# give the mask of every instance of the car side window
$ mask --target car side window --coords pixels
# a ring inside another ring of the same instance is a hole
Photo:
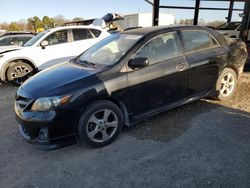
[[[152,39],[145,45],[139,50],[135,56],[135,58],[140,57],[144,57],[148,58],[149,62],[149,64],[153,64],[159,62],[176,57],[183,52],[177,35],[177,33],[173,32],[170,33],[163,34]]]
[[[16,45],[17,41],[17,38],[15,37],[7,37],[3,39],[0,41],[0,46],[1,46]]]
[[[188,52],[198,51],[201,50],[210,48],[216,46],[218,46],[218,42],[212,37],[211,38],[210,34],[204,31],[182,31],[184,41]]]
[[[31,37],[26,36],[28,37],[24,36],[21,36],[23,37],[18,37],[18,44],[21,45],[26,43],[27,41],[31,39]]]
[[[49,41],[48,42],[48,45],[55,45],[65,43],[69,42],[68,41],[68,39],[67,30],[60,30],[62,31],[57,31],[48,36],[45,40]]]
[[[89,31],[88,29],[72,29],[74,40],[75,41],[88,39],[93,38],[93,37]]]

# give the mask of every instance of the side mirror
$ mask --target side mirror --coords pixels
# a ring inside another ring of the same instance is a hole
[[[128,66],[133,69],[140,68],[142,68],[148,66],[149,64],[148,58],[143,57],[139,57],[139,58],[130,59],[128,63]]]
[[[49,43],[47,43],[49,42],[45,40],[43,41],[42,41],[40,45],[42,48],[43,49],[45,49],[46,45],[47,47]]]

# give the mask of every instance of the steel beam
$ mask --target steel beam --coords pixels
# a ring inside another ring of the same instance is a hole
[[[233,10],[234,5],[234,1],[232,0],[230,0],[229,8],[228,13],[227,22],[231,22]]]
[[[243,15],[241,26],[240,37],[243,41],[247,42],[249,30],[250,20],[250,2],[248,1],[246,1],[244,7],[244,12],[243,10],[244,17]]]
[[[164,8],[175,9],[187,9],[192,10],[196,8],[194,7],[190,7],[176,6],[167,6],[161,5],[160,8]],[[219,10],[226,11],[224,10],[228,11],[230,9],[226,8],[219,8],[205,7],[201,7],[198,9],[203,10]],[[234,11],[242,11],[245,9],[231,9]]]
[[[158,26],[159,22],[159,12],[160,4],[160,0],[154,0],[153,7],[153,16],[152,25],[154,26]]]
[[[193,25],[198,25],[199,14],[200,6],[200,0],[196,0],[195,5],[194,17],[193,21]]]

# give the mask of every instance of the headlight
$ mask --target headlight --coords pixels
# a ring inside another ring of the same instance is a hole
[[[40,98],[36,100],[33,104],[31,108],[31,110],[36,111],[48,111],[54,107],[56,107],[66,103],[69,102],[71,96],[69,95],[65,95],[67,96],[60,96],[44,98]]]

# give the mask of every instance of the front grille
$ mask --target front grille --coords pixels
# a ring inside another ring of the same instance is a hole
[[[32,100],[21,96],[17,96],[16,99],[16,105],[18,109],[22,110],[26,109],[29,105],[31,101]]]

